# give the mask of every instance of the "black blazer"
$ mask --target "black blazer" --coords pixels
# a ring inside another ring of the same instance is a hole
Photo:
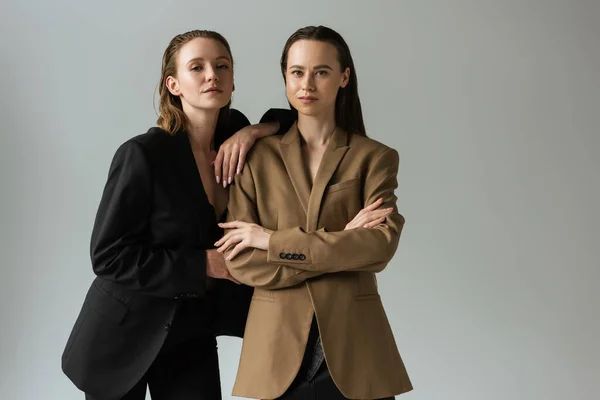
[[[91,242],[91,257],[94,272],[97,276],[91,285],[67,343],[62,358],[62,369],[79,389],[100,397],[120,397],[137,383],[155,359],[162,345],[181,299],[203,297],[210,306],[210,320],[215,334],[242,337],[253,288],[218,279],[210,290],[206,290],[206,271],[205,250],[213,248],[222,233],[202,185],[187,135],[183,132],[172,136],[158,128],[152,128],[146,133],[129,140],[119,147],[112,162],[94,225]],[[228,121],[218,125],[215,141],[217,146],[249,122],[241,112],[232,109]]]

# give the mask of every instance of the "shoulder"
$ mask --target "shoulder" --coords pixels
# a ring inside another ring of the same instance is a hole
[[[260,123],[274,122],[275,121],[279,122],[280,127],[277,133],[278,135],[282,135],[286,133],[292,126],[297,119],[297,112],[293,112],[292,110],[288,109],[270,108],[272,109],[267,110],[260,120]]]
[[[117,147],[114,157],[114,162],[121,160],[138,160],[141,162],[147,162],[159,158],[164,157],[164,154],[169,152],[174,146],[175,142],[180,138],[176,136],[184,134],[171,135],[167,132],[157,127],[152,127],[145,133],[137,135],[127,140]]]
[[[398,158],[398,152],[394,149],[381,142],[371,138],[354,134],[349,134],[349,146],[356,155],[370,159],[374,162],[383,157],[387,159],[394,158]]]
[[[240,111],[236,109],[232,108],[229,111],[229,113],[228,122],[229,126],[234,128],[238,127],[237,131],[238,130],[248,125],[250,125],[250,122],[246,116]]]
[[[280,144],[282,137],[281,135],[273,135],[258,139],[253,146],[247,156],[247,163],[254,164],[258,163],[269,162],[275,159],[281,159]]]
[[[237,132],[250,124],[248,118],[240,111],[236,109],[230,108],[228,112],[224,118],[220,118],[216,129],[215,136],[215,142],[216,148],[220,147],[223,143]]]
[[[131,138],[122,144],[121,147],[137,147],[149,154],[152,154],[156,152],[164,153],[166,149],[170,147],[177,139],[177,135],[182,135],[183,133],[172,135],[158,127],[151,127],[146,133],[140,134]]]

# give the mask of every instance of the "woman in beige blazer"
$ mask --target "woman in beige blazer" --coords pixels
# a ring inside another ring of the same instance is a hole
[[[328,28],[320,26],[300,29],[289,38],[280,61],[288,100],[298,120],[286,134],[260,139],[248,156],[246,167],[231,186],[228,223],[222,225],[228,233],[215,244],[227,255],[227,265],[234,278],[255,288],[246,327],[240,363],[233,394],[237,396],[265,399],[384,399],[411,390],[412,386],[400,356],[378,292],[375,274],[384,269],[396,251],[404,219],[397,211],[394,191],[397,186],[398,152],[366,136],[358,94],[356,74],[348,46],[339,34]]]

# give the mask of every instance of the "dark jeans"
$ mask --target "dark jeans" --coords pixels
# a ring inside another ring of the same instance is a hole
[[[147,386],[153,400],[221,400],[221,391],[216,338],[212,332],[202,320],[202,305],[196,301],[189,301],[184,303],[178,311],[164,344],[153,363],[143,377],[127,394],[117,399],[107,399],[95,397],[86,393],[86,400],[145,400]]]

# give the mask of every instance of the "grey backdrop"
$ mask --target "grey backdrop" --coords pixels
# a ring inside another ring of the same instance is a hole
[[[236,61],[235,105],[255,122],[268,107],[286,105],[278,61],[284,41],[297,27],[322,23],[337,29],[347,39],[355,57],[368,134],[400,151],[399,206],[407,221],[398,254],[379,278],[384,303],[415,388],[405,399],[489,400],[598,399],[600,366],[599,270],[600,72],[600,2],[592,0],[422,1],[149,1],[3,0],[0,6],[1,75],[0,228],[0,398],[8,400],[43,399],[69,400],[83,397],[60,372],[60,355],[92,276],[88,253],[90,230],[113,152],[120,143],[154,125],[153,96],[164,48],[174,34],[197,28],[219,30],[230,40]],[[240,340],[220,340],[224,395],[229,398],[239,356]]]

